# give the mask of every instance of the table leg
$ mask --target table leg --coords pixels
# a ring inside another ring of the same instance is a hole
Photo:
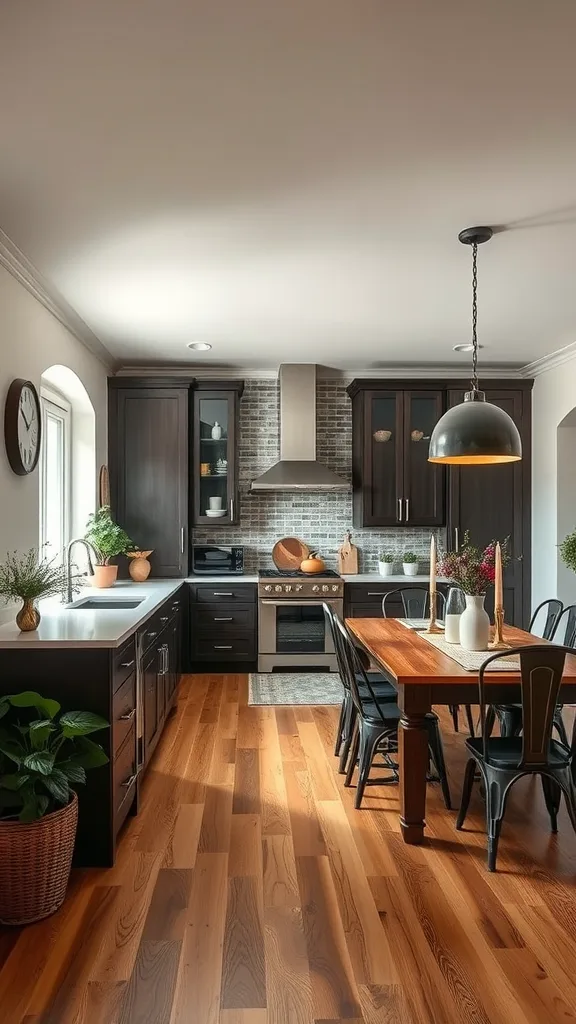
[[[403,711],[399,731],[400,794],[401,798],[401,815],[400,822],[404,842],[413,845],[421,843],[424,837],[426,792],[429,757],[428,731],[424,714],[407,713]]]

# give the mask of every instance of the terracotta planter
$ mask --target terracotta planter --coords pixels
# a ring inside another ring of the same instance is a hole
[[[21,608],[16,616],[16,623],[21,631],[31,631],[36,630],[40,622],[41,618],[39,611],[34,605],[33,600],[25,599]]]
[[[126,556],[130,559],[129,568],[129,572],[132,579],[136,582],[144,582],[150,574],[151,570],[151,566],[149,560],[149,555],[152,554],[152,550],[148,551],[136,552],[131,552]]]
[[[0,821],[0,923],[12,925],[22,925],[43,919],[57,911],[64,901],[68,884],[77,826],[78,801],[75,793],[68,805],[36,821],[24,824],[17,821]]]
[[[114,565],[94,565],[94,575],[90,578],[92,586],[98,588],[109,588],[113,586],[117,578],[118,566]]]

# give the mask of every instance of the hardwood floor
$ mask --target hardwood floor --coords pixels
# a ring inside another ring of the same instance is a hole
[[[332,753],[337,708],[248,708],[245,675],[185,677],[176,709],[145,781],[141,814],[128,823],[114,870],[74,871],[67,901],[58,915],[26,929],[0,931],[0,1020],[5,1024],[319,1024],[343,1021],[370,1024],[549,1024],[576,1020],[576,840],[563,810],[557,836],[551,836],[539,785],[523,779],[511,799],[501,838],[498,873],[486,873],[483,804],[475,793],[465,833],[454,831],[455,812],[445,812],[438,785],[429,785],[428,840],[424,847],[407,847],[399,837],[397,788],[368,788],[363,811],[353,810],[353,790],[345,790]],[[465,756],[462,735],[456,736],[446,714],[442,727],[454,800],[458,804]]]

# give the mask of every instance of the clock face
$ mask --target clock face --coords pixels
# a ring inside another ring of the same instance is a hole
[[[10,386],[7,398],[5,412],[5,440],[8,459],[13,470],[19,475],[30,474],[36,467],[40,451],[41,424],[40,419],[40,405],[37,392],[32,383],[18,378]]]

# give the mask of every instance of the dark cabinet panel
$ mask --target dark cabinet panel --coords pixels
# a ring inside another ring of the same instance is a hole
[[[472,544],[481,547],[487,545],[491,540],[509,537],[512,559],[504,571],[505,621],[518,626],[527,625],[530,613],[530,458],[531,392],[524,389],[513,390],[487,389],[485,398],[507,412],[519,428],[523,443],[523,458],[520,462],[495,465],[450,467],[449,486],[448,546],[456,550],[461,543],[467,530]],[[449,391],[449,405],[453,406],[463,400],[463,391]],[[491,617],[493,609],[493,590],[487,594],[486,607]]]
[[[445,469],[429,463],[427,458],[430,435],[435,424],[443,412],[445,395],[443,389],[363,388],[356,381],[349,389],[353,403],[353,491],[354,525],[362,527],[411,526],[436,526],[445,523]]]
[[[188,388],[121,388],[115,387],[109,391],[110,411],[110,464],[113,509],[117,519],[137,545],[154,550],[151,559],[154,576],[171,577],[184,576],[188,570]]]

